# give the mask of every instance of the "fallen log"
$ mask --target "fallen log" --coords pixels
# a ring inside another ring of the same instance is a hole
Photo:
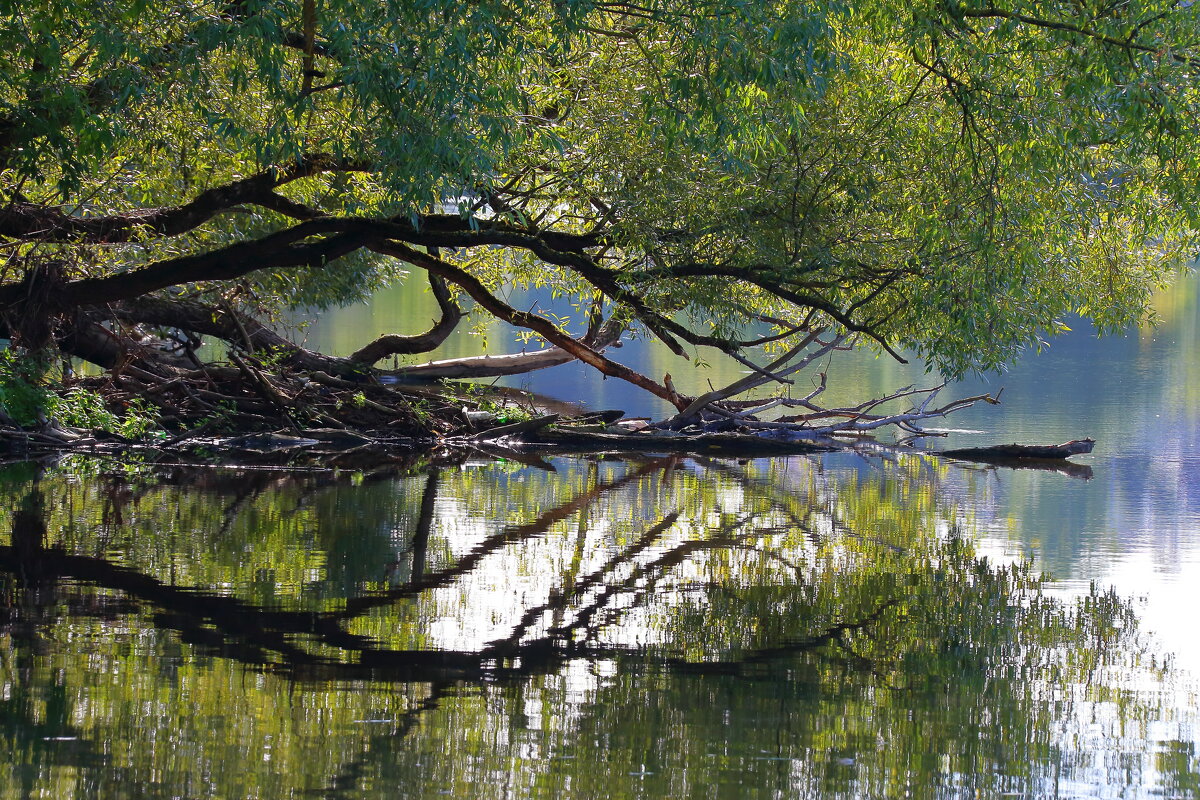
[[[532,434],[556,422],[561,418],[557,413],[546,416],[491,428],[468,437],[473,441],[480,441],[500,439],[506,437],[519,437],[523,434]]]
[[[1072,455],[1091,453],[1096,441],[1089,438],[1069,441],[1058,445],[1025,445],[1011,444],[969,448],[963,448],[941,451],[940,455],[947,457],[966,460],[991,461],[1002,459],[1065,459]]]

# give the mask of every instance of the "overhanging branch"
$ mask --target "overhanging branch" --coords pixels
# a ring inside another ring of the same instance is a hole
[[[373,244],[370,248],[382,254],[389,255],[420,267],[459,286],[477,303],[494,316],[511,324],[534,331],[551,343],[604,374],[627,381],[681,408],[688,402],[670,388],[604,356],[591,346],[573,338],[539,315],[514,309],[491,293],[476,277],[451,263],[430,254],[415,250],[402,243],[393,241]]]
[[[326,154],[310,154],[288,165],[263,171],[255,175],[204,191],[191,201],[180,206],[135,210],[118,214],[94,217],[83,217],[65,213],[61,207],[22,203],[15,203],[0,207],[0,236],[23,241],[74,243],[118,243],[138,240],[149,234],[160,236],[175,236],[198,227],[219,213],[240,205],[256,204],[294,216],[299,206],[274,193],[275,189],[288,183],[325,172],[365,171],[369,166],[364,162],[343,161]]]
[[[459,324],[464,315],[452,296],[444,278],[430,272],[428,276],[432,291],[441,311],[441,317],[428,332],[413,336],[390,334],[382,336],[350,355],[349,360],[371,365],[389,356],[396,355],[428,352],[439,346]]]

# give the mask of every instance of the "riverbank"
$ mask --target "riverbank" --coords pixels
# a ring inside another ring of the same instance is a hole
[[[333,428],[312,428],[249,432],[220,436],[188,432],[171,437],[135,441],[102,431],[86,431],[50,425],[38,432],[0,428],[0,454],[19,461],[73,454],[105,457],[130,462],[168,466],[202,466],[248,469],[384,472],[421,463],[450,464],[482,456],[553,470],[545,458],[562,455],[633,457],[668,455],[746,459],[847,451],[892,459],[904,455],[918,455],[983,467],[1044,470],[1087,481],[1094,475],[1090,465],[1068,461],[1069,456],[1090,452],[1095,441],[1088,439],[1051,446],[1002,445],[966,450],[939,451],[914,447],[912,443],[888,444],[868,438],[805,437],[782,431],[674,431],[641,424],[641,430],[631,430],[628,420],[605,421],[600,413],[571,418],[550,415],[497,425],[495,416],[467,431],[439,437],[406,437]]]
[[[616,424],[597,423],[586,417],[571,419],[553,415],[498,425],[495,420],[441,436],[397,436],[382,432],[357,431],[344,428],[299,428],[239,432],[227,435],[187,432],[171,436],[161,433],[137,441],[99,430],[90,431],[51,423],[38,430],[0,429],[0,451],[11,457],[37,457],[71,452],[142,460],[275,467],[349,469],[372,468],[437,453],[473,451],[500,457],[521,458],[521,454],[558,453],[690,453],[736,457],[754,457],[824,452],[852,446],[829,439],[816,440],[733,432],[687,432],[661,431],[634,433]]]
[[[835,408],[815,406],[812,397],[717,403],[710,396],[680,397],[679,414],[656,422],[615,410],[597,411],[511,389],[452,382],[418,383],[387,381],[375,374],[337,376],[318,370],[286,370],[261,357],[229,353],[229,362],[173,371],[164,378],[131,363],[102,377],[69,378],[55,386],[11,372],[0,400],[21,400],[21,414],[0,413],[0,451],[16,459],[75,452],[161,463],[200,463],[306,469],[371,469],[438,453],[478,453],[505,458],[539,458],[538,454],[692,454],[746,458],[851,450],[873,454],[913,452],[913,445],[940,435],[919,426],[983,402],[996,404],[998,395],[982,394],[935,405],[940,386],[924,389],[908,387],[857,405]],[[945,455],[971,461],[1005,460],[1004,466],[1035,466],[1090,478],[1090,468],[1065,463],[1065,456],[1086,451],[1036,447],[1025,453],[990,453],[979,459],[965,450]],[[786,416],[763,414],[777,407],[805,412]],[[895,442],[876,439],[878,432],[893,430]]]

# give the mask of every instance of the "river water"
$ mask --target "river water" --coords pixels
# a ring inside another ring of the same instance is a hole
[[[365,474],[161,468],[70,458],[54,464],[8,464],[0,477],[0,797],[291,798],[805,798],[1196,797],[1200,792],[1197,717],[1200,655],[1193,619],[1200,604],[1200,288],[1193,278],[1159,296],[1160,327],[1098,342],[1081,328],[1001,375],[948,387],[945,396],[1004,388],[1003,405],[976,407],[943,422],[950,435],[926,445],[1061,441],[1091,435],[1099,445],[1071,471],[1014,470],[949,463],[920,452],[876,458],[845,454],[742,461],[678,457],[423,461]],[[397,328],[424,299],[404,289],[314,325],[309,342],[336,351],[357,346],[372,329]],[[621,385],[568,370],[534,375],[530,389],[650,415],[663,411]],[[859,356],[831,368],[831,392],[848,397],[929,379],[919,367]],[[670,370],[684,390],[737,377],[731,365],[715,364],[701,375],[643,342],[618,352],[654,375]],[[495,327],[449,343],[450,356],[509,341]]]

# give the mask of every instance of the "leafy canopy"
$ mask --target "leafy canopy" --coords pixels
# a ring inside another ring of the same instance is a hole
[[[910,347],[950,374],[1001,365],[1078,312],[1110,331],[1147,315],[1149,294],[1195,251],[1197,164],[1196,11],[1192,4],[1137,0],[1116,7],[1088,2],[758,2],[750,0],[603,2],[232,0],[228,2],[48,0],[0,3],[0,233],[7,245],[1,292],[46,256],[65,260],[69,281],[154,274],[137,292],[184,285],[207,296],[250,287],[262,308],[347,302],[420,267],[438,273],[493,312],[521,325],[530,320],[491,302],[501,285],[545,286],[638,322],[664,338],[739,350],[747,320],[772,324],[780,347],[822,327],[861,332],[885,348]],[[135,291],[103,283],[80,283],[73,303],[106,302]],[[182,258],[216,253],[223,269],[180,271]],[[283,246],[238,256],[227,247],[281,238]],[[427,257],[410,246],[454,248]]]

